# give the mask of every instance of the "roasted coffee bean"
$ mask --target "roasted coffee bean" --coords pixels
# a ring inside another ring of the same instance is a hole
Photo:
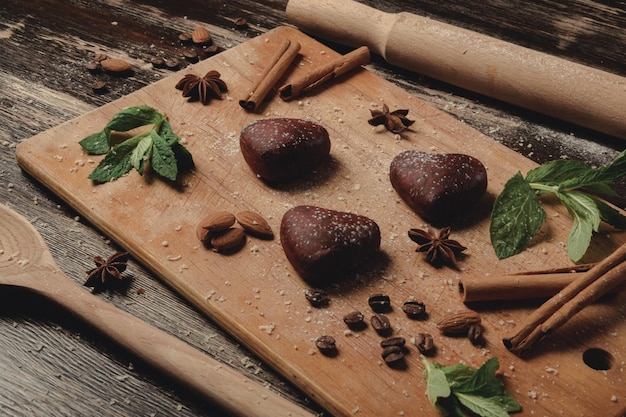
[[[164,68],[166,67],[166,63],[164,58],[156,56],[152,58],[151,59],[151,63],[154,68]]]
[[[329,304],[330,300],[326,292],[316,289],[306,289],[304,292],[306,298],[312,306],[317,307],[323,307]]]
[[[390,296],[383,294],[374,294],[368,298],[368,303],[372,310],[377,313],[381,313],[389,311],[391,308]]]
[[[483,332],[483,328],[481,324],[475,324],[471,326],[470,326],[468,330],[467,336],[469,340],[470,340],[472,344],[479,344],[481,341]]]
[[[375,331],[380,335],[385,335],[391,331],[391,325],[389,320],[386,315],[380,314],[376,314],[371,318],[370,322]]]
[[[188,48],[190,49],[185,49],[182,54],[185,59],[191,62],[197,62],[198,60],[198,54],[196,50],[194,49]]]
[[[179,68],[181,64],[180,65],[180,61],[176,58],[171,58],[167,60],[166,60],[165,64],[166,68],[170,69],[171,70],[175,70]]]
[[[335,339],[331,336],[327,335],[323,335],[316,339],[315,343],[317,347],[323,355],[331,356],[337,353],[336,343]]]
[[[420,318],[426,316],[426,308],[424,302],[410,300],[404,303],[402,308],[406,315],[411,318]]]
[[[351,329],[357,329],[361,328],[365,326],[364,315],[359,311],[352,311],[344,316],[343,319],[344,323]]]
[[[386,348],[386,347],[395,346],[403,347],[405,345],[406,341],[404,337],[399,336],[395,336],[393,337],[389,337],[385,339],[383,339],[380,343],[381,347]]]
[[[179,34],[178,38],[181,43],[184,44],[191,44],[192,42],[192,35],[193,34],[185,32],[187,33],[183,33]]]
[[[96,72],[100,70],[101,68],[99,62],[93,61],[90,62],[86,64],[86,69],[91,72]]]
[[[203,47],[202,51],[207,55],[212,55],[219,51],[219,47],[217,45],[213,44],[205,47]]]
[[[92,88],[94,92],[99,93],[105,93],[107,90],[107,86],[106,82],[102,81],[97,81],[92,84]]]
[[[425,355],[431,354],[434,350],[434,340],[431,334],[423,333],[418,333],[414,339],[414,343],[420,352]]]
[[[384,361],[388,364],[395,363],[403,359],[405,355],[402,347],[398,346],[390,346],[384,348],[382,352],[382,357]]]
[[[248,23],[246,19],[241,17],[234,20],[234,25],[236,29],[243,29],[247,27],[248,25]]]

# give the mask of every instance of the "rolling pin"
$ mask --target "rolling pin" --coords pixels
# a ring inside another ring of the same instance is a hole
[[[289,0],[286,10],[287,20],[305,33],[351,47],[368,46],[372,52],[383,57],[389,63],[490,97],[626,140],[626,78],[441,22],[404,12],[394,14],[386,13],[351,0]]]

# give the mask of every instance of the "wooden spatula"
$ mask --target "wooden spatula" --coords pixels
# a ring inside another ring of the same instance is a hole
[[[4,205],[0,205],[0,284],[25,288],[53,301],[93,326],[125,348],[175,380],[184,384],[233,415],[246,417],[259,416],[271,417],[290,416],[312,417],[313,414],[228,367],[209,357],[182,341],[109,304],[75,283],[59,269],[41,236],[27,220]]]

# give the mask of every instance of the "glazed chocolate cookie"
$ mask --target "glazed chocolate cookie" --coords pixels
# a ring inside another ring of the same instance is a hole
[[[280,238],[286,257],[301,277],[311,284],[316,285],[327,283],[354,268],[378,252],[381,240],[379,227],[374,221],[364,216],[312,206],[297,206],[287,211],[282,218],[280,230]]]
[[[240,147],[245,160],[255,174],[262,179],[272,182],[280,182],[294,179],[309,173],[329,155],[331,145],[328,132],[325,128],[318,124],[306,120],[289,118],[274,118],[257,120],[246,125],[242,130],[240,136]]]
[[[445,154],[429,153],[413,150],[402,152],[393,159],[390,169],[390,179],[393,187],[410,208],[426,221],[434,223],[448,221],[464,213],[481,199],[487,189],[487,174],[484,165],[477,159],[468,155],[460,154]]]

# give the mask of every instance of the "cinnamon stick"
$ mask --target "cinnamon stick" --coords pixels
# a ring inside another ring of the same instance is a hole
[[[562,325],[575,314],[626,280],[626,244],[623,244],[613,253],[574,281],[546,302],[528,317],[516,334],[503,340],[504,345],[513,353],[522,354],[530,349],[539,341]]]
[[[513,274],[501,275],[489,275],[471,276],[463,278],[459,284],[459,288],[463,302],[492,301],[501,301],[548,298],[553,296],[580,276],[576,273],[586,272],[596,264],[580,264],[570,266],[521,272]]]
[[[248,111],[255,111],[263,100],[284,74],[300,51],[300,43],[288,40],[284,40],[277,52],[268,65],[257,83],[250,92],[247,98],[239,101],[241,107]]]
[[[279,94],[282,99],[286,101],[290,100],[300,95],[305,92],[312,90],[322,84],[339,77],[348,72],[362,65],[369,63],[370,59],[370,53],[368,48],[363,46],[344,55],[310,72],[279,88]]]
[[[541,298],[548,298],[553,296],[580,276],[576,273],[542,273],[539,274],[501,275],[479,276],[469,277],[463,278],[459,284],[459,290],[462,296],[462,301],[466,303],[481,301],[498,301],[519,300]]]

